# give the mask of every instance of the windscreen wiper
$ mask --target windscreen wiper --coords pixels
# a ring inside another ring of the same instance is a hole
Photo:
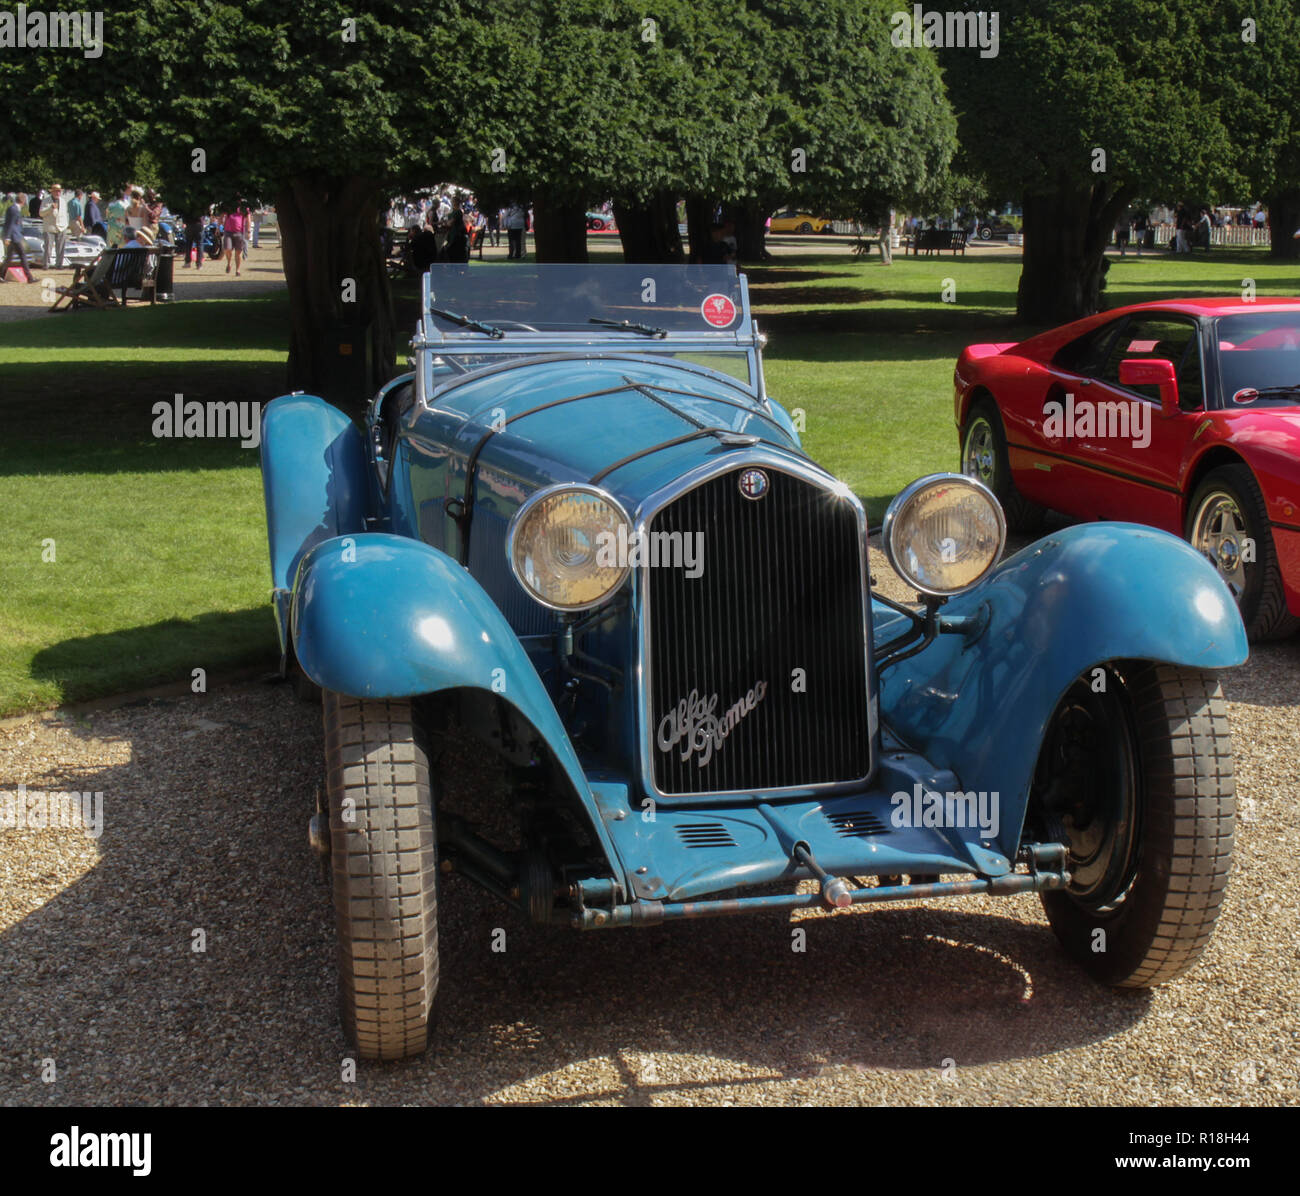
[[[1300,384],[1295,385],[1283,385],[1254,388],[1258,397],[1278,395],[1300,394]]]
[[[502,339],[505,335],[504,331],[492,325],[440,308],[429,307],[430,314],[459,326],[484,333],[495,339]]]
[[[623,331],[629,331],[648,336],[659,338],[666,338],[667,330],[638,323],[630,322],[626,320],[616,321],[603,318],[593,317],[588,319],[588,323]]]

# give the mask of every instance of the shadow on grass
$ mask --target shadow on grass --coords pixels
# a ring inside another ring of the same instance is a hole
[[[782,284],[755,284],[750,287],[751,304],[756,308],[771,306],[792,307],[815,306],[825,304],[843,304],[878,303],[888,298],[888,294],[851,286],[799,287]]]
[[[1169,287],[1159,288],[1127,283],[1122,278],[1116,279],[1110,281],[1116,288],[1108,287],[1102,294],[1103,301],[1109,295],[1114,295],[1120,287],[1132,287],[1132,293],[1149,296],[1152,301],[1176,302],[1180,298],[1198,297],[1221,298],[1241,301],[1242,289],[1239,282],[1221,279],[1202,279],[1178,281],[1176,290],[1171,295]],[[1257,290],[1256,302],[1267,302],[1271,299],[1293,298],[1295,293],[1271,295]],[[1265,289],[1278,285],[1279,280],[1265,279],[1261,282]],[[1125,302],[1133,301],[1126,297]]]
[[[190,300],[126,309],[66,311],[46,318],[17,320],[0,326],[0,356],[8,349],[62,349],[74,354],[76,350],[136,350],[145,362],[151,350],[193,349],[200,354],[206,349],[284,349],[288,342],[289,312],[287,291],[278,288],[265,295],[216,300]]]
[[[892,335],[925,335],[937,331],[965,335],[967,341],[1013,341],[1014,335],[1008,335],[1015,318],[999,304],[980,303],[981,295],[964,295],[961,307],[920,309],[914,307],[904,308],[849,309],[845,311],[803,312],[758,311],[759,323],[765,333],[811,334],[888,333]],[[1022,336],[1031,332],[1022,325],[1018,325]]]
[[[744,267],[743,272],[750,281],[751,296],[755,286],[779,283],[804,282],[830,278],[849,278],[856,277],[856,272],[848,270],[819,270],[776,267]]]
[[[30,668],[32,678],[57,684],[66,703],[190,679],[196,667],[210,672],[265,663],[269,671],[277,665],[280,652],[270,605],[230,612],[211,612],[190,620],[174,619],[139,627],[65,640],[36,652]]]
[[[283,365],[268,363],[215,362],[177,363],[111,362],[93,366],[70,367],[56,362],[4,366],[5,394],[0,401],[0,415],[5,431],[0,446],[0,477],[56,473],[99,473],[231,468],[258,465],[257,448],[240,448],[240,438],[156,438],[153,433],[155,403],[171,404],[178,393],[188,402],[268,401],[286,391]]]
[[[914,310],[906,312],[879,311],[875,312],[832,311],[822,312],[760,313],[760,328],[771,338],[764,358],[776,360],[794,356],[809,360],[861,361],[866,369],[872,362],[950,358],[954,361],[965,345],[981,342],[1017,342],[1041,330],[1013,323],[1003,312],[921,313]]]
[[[873,534],[878,530],[889,504],[898,492],[891,492],[879,495],[870,496],[859,492],[854,492],[866,510],[868,525]]]

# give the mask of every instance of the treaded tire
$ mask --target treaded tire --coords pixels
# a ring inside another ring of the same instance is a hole
[[[1130,883],[1109,908],[1099,913],[1085,907],[1067,890],[1040,894],[1048,919],[1065,949],[1097,980],[1122,988],[1146,988],[1170,981],[1192,967],[1211,937],[1229,875],[1235,827],[1235,796],[1230,737],[1221,687],[1213,674],[1140,661],[1127,669],[1122,679],[1138,753],[1136,769],[1139,785],[1138,834]],[[1098,929],[1104,930],[1104,951],[1095,950]]]
[[[322,700],[322,690],[306,674],[295,657],[291,656],[288,668],[288,677],[293,693],[298,701],[311,705],[319,705]]]
[[[1265,501],[1249,467],[1243,464],[1218,467],[1208,474],[1197,487],[1187,508],[1185,536],[1195,546],[1193,537],[1198,514],[1204,502],[1215,493],[1226,495],[1235,502],[1245,521],[1247,534],[1255,541],[1255,562],[1245,566],[1245,587],[1237,602],[1249,640],[1258,642],[1289,637],[1300,628],[1300,618],[1289,611]]]
[[[439,977],[436,886],[437,862],[434,815],[427,757],[422,734],[407,701],[357,699],[325,691],[323,701],[333,896],[336,916],[341,1013],[345,1033],[364,1059],[393,1060],[421,1054],[427,1047]]]
[[[1045,508],[1023,497],[1016,488],[1012,477],[1004,427],[995,401],[989,397],[982,397],[971,406],[962,429],[960,446],[962,472],[984,482],[998,499],[1003,509],[1009,531],[1025,533],[1041,530],[1047,513]],[[991,469],[986,473],[982,471],[972,472],[967,466],[967,455],[972,437],[982,423],[988,427],[992,441]]]

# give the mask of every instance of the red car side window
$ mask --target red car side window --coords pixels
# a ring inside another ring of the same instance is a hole
[[[1108,347],[1117,330],[1125,321],[1107,323],[1085,334],[1058,351],[1052,363],[1060,368],[1085,376],[1099,377],[1106,358]]]
[[[1111,346],[1099,376],[1109,384],[1118,387],[1120,361],[1134,359],[1170,360],[1176,368],[1179,385],[1179,406],[1185,410],[1195,410],[1203,406],[1204,393],[1197,323],[1193,321],[1161,315],[1148,318],[1133,318]],[[1158,388],[1151,386],[1128,387],[1155,402],[1159,402]]]

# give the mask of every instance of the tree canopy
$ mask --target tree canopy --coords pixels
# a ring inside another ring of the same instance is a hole
[[[961,148],[958,166],[988,178],[995,189],[1023,197],[1025,256],[1019,299],[1020,318],[1055,323],[1098,310],[1104,251],[1116,220],[1136,197],[1151,195],[1208,203],[1240,193],[1246,182],[1221,80],[1225,61],[1242,29],[1217,7],[1192,0],[1007,0],[1001,7],[1000,53],[988,58],[958,48],[941,50],[945,77],[958,114]]]
[[[395,359],[391,301],[378,240],[385,198],[439,182],[464,182],[492,203],[516,197],[534,204],[539,258],[579,261],[585,254],[585,207],[613,197],[629,260],[680,260],[677,201],[685,198],[693,242],[719,204],[736,219],[744,256],[761,255],[763,218],[778,205],[879,218],[889,206],[937,207],[959,187],[1022,197],[1026,240],[1020,316],[1049,322],[1097,308],[1110,227],[1132,199],[1155,194],[1201,202],[1264,193],[1284,220],[1300,221],[1300,144],[1295,135],[1300,19],[1291,0],[1237,0],[1222,7],[1187,0],[1003,0],[997,51],[898,36],[894,0],[733,0],[711,5],[664,0],[651,11],[628,0],[405,0],[357,5],[336,0],[126,0],[105,14],[103,55],[51,50],[0,55],[0,90],[11,112],[48,112],[54,119],[0,121],[0,185],[154,183],[181,208],[258,197],[277,203],[294,319],[289,371],[294,386],[326,386],[330,369],[321,347],[340,323],[368,328],[378,381]]]

